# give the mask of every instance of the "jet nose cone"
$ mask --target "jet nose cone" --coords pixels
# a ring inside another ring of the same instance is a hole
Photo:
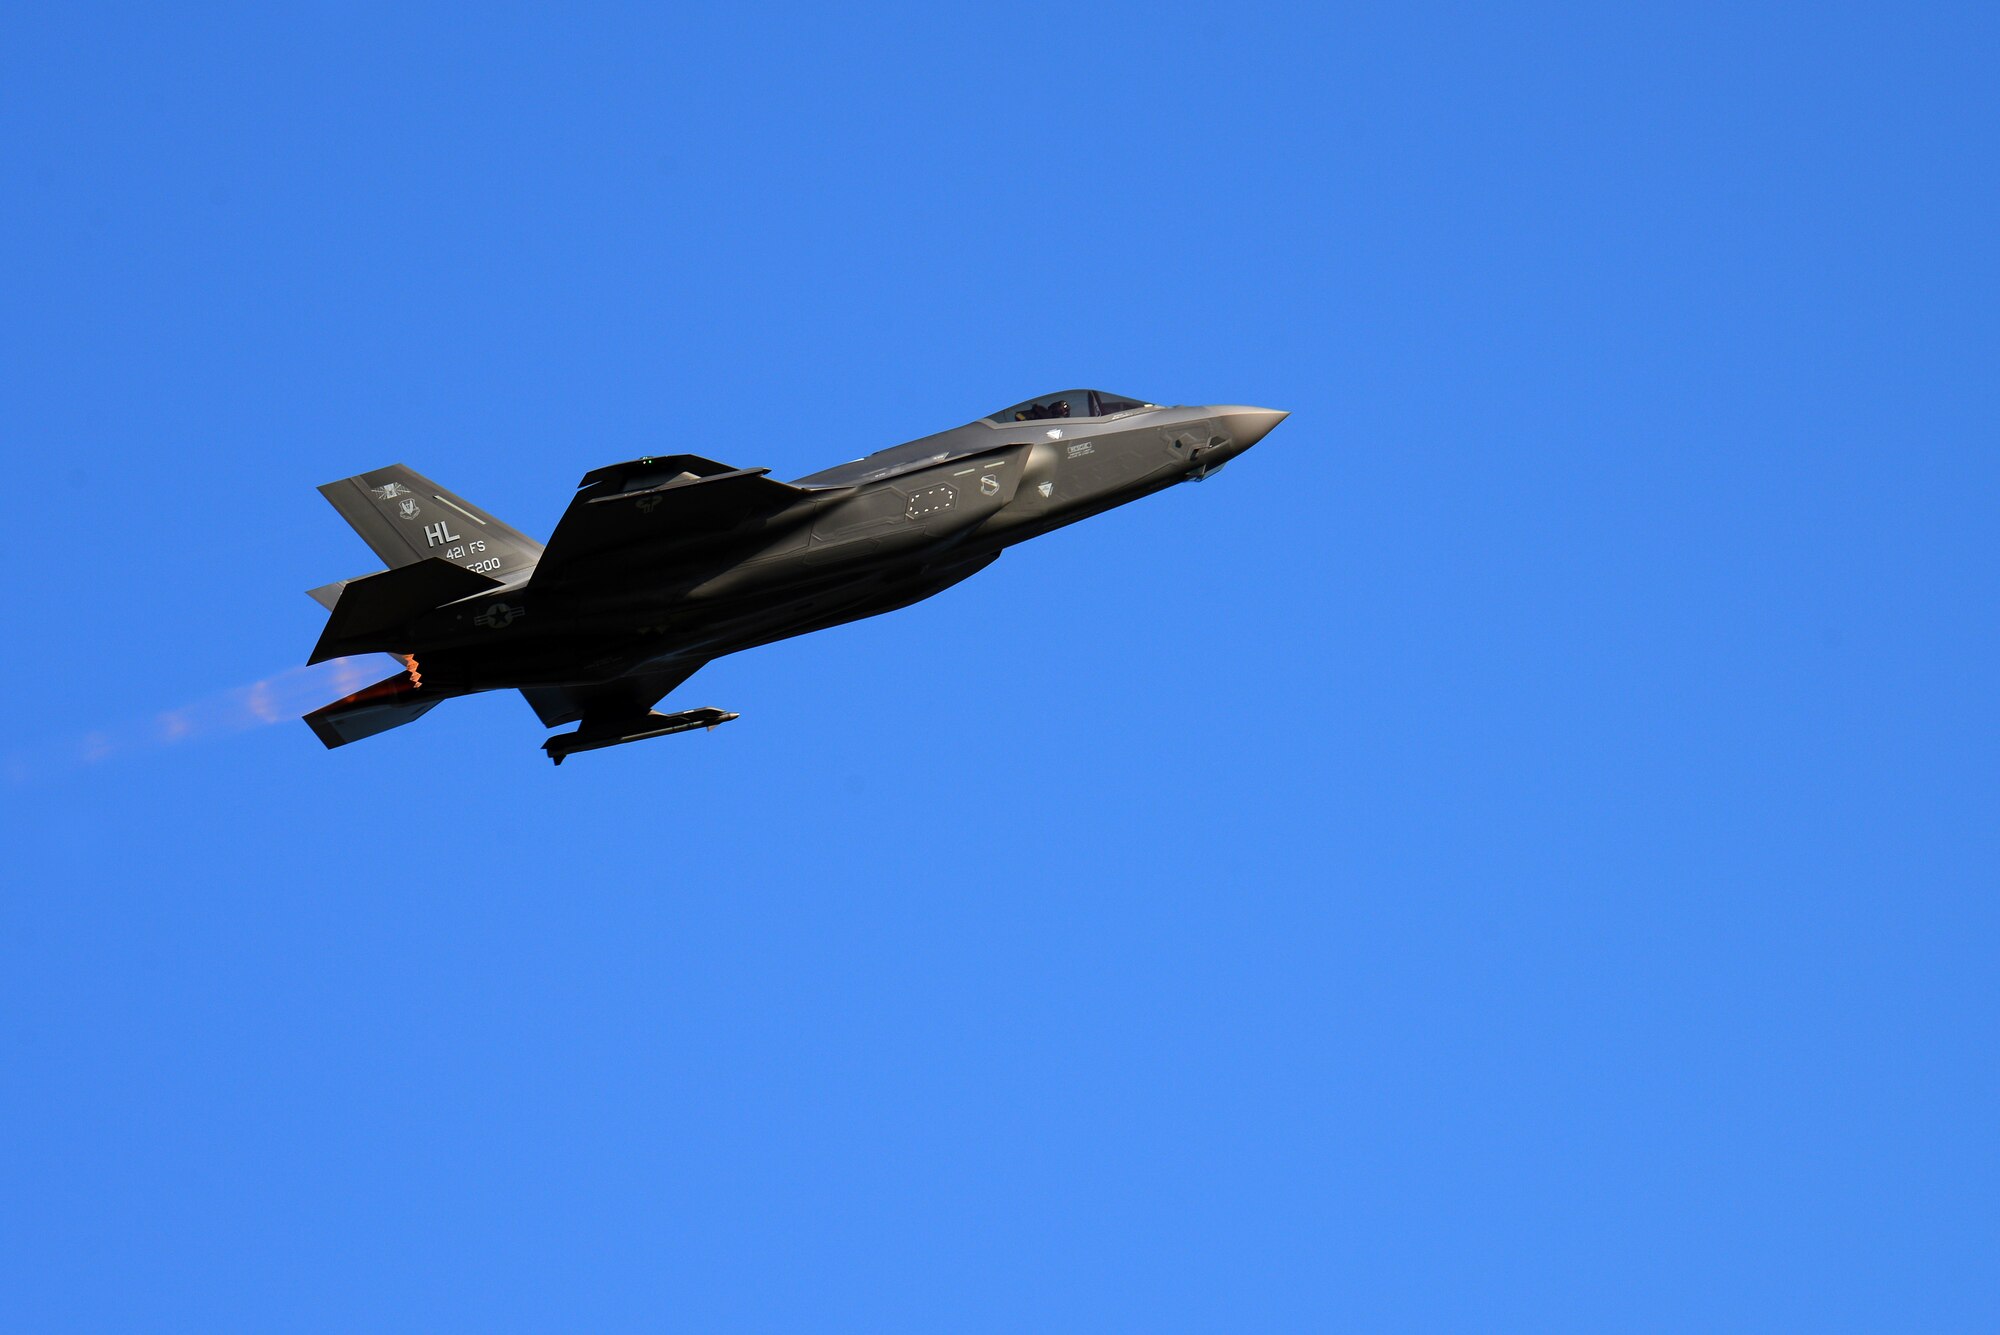
[[[1246,449],[1258,442],[1290,414],[1284,411],[1244,406],[1230,406],[1217,409],[1217,416],[1226,426],[1232,439],[1238,450]]]

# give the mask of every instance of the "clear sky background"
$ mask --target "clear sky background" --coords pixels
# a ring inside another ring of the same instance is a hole
[[[1035,8],[144,7],[16,6],[0,26],[0,524],[9,558],[0,660],[0,1325],[19,1330],[1992,1330],[2000,1310],[1995,673],[1997,13],[1991,5]],[[670,700],[742,711],[736,724],[548,765],[533,714],[511,693],[448,704],[406,729],[328,754],[295,716],[339,693],[304,661],[324,618],[303,590],[377,565],[313,487],[401,460],[542,537],[589,468],[683,449],[792,477],[1076,383],[1169,402],[1269,404],[1294,416],[1229,470],[1014,551],[976,579],[912,610],[716,662]]]

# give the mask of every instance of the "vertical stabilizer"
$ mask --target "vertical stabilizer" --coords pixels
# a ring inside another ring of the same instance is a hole
[[[405,466],[397,464],[320,486],[320,492],[392,570],[431,558],[439,558],[507,584],[522,576],[538,562],[543,545]]]

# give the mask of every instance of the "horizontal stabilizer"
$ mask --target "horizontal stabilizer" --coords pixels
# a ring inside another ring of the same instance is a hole
[[[398,647],[381,641],[385,633],[397,631],[421,615],[443,605],[498,586],[501,582],[465,569],[443,558],[431,558],[344,584],[325,629],[308,662],[315,663],[347,654]]]
[[[330,612],[335,608],[341,593],[347,585],[355,581],[349,579],[340,580],[309,590],[308,595]]]
[[[537,568],[536,579],[559,577],[568,567],[597,556],[633,548],[693,543],[721,535],[751,520],[781,513],[810,496],[811,491],[769,478],[767,468],[737,469],[695,456],[679,455],[615,465],[589,473],[555,530]]]
[[[420,717],[448,695],[434,690],[428,692],[411,684],[407,674],[400,673],[306,715],[304,719],[327,748],[332,749],[411,722]]]

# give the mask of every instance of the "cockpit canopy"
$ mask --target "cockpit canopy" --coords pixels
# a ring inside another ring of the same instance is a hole
[[[992,415],[987,419],[1004,424],[1058,418],[1096,418],[1137,409],[1162,406],[1142,401],[1091,389],[1077,389],[1044,396],[1011,406]]]

